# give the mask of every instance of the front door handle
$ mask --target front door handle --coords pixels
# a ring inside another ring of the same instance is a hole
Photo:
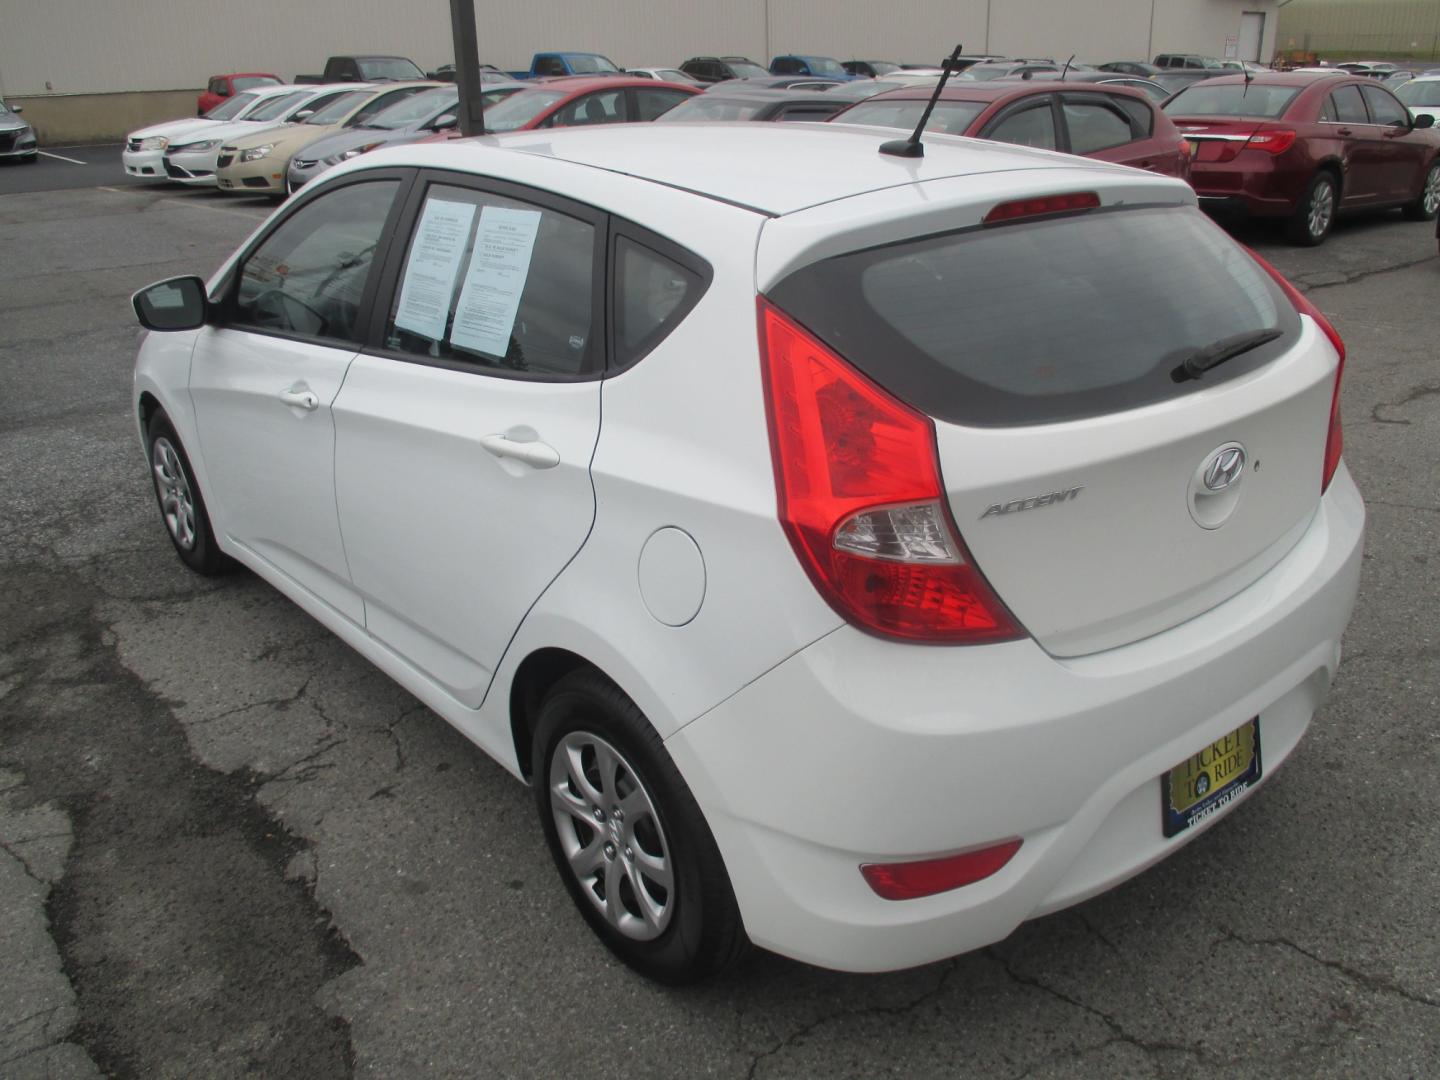
[[[1352,129],[1344,127],[1337,129],[1336,133],[1341,136],[1346,137],[1352,136],[1354,133]]]
[[[309,411],[313,411],[318,408],[319,398],[315,393],[309,390],[288,389],[280,391],[279,396],[281,401],[290,406],[296,407]]]
[[[492,434],[481,437],[479,441],[481,446],[496,457],[511,458],[525,463],[537,469],[547,469],[557,466],[560,461],[560,454],[555,448],[541,441],[518,441],[510,438],[503,434]]]

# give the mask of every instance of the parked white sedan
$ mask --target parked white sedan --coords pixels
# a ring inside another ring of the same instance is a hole
[[[870,972],[920,964],[1000,940],[1025,920],[1092,896],[1172,853],[1232,810],[1290,756],[1335,675],[1360,569],[1365,507],[1340,455],[1341,339],[1312,304],[1205,218],[1186,183],[1042,151],[932,136],[922,158],[876,153],[891,134],[834,125],[722,125],[555,130],[374,151],[337,167],[289,201],[209,280],[174,278],[135,296],[147,336],[136,360],[134,410],[165,526],[182,561],[206,574],[243,562],[534,787],[537,812],[563,882],[594,931],[627,963],[663,981],[694,979],[725,966],[748,941],[826,967]]]
[[[276,85],[256,88],[237,93],[226,99],[202,117],[188,117],[149,126],[129,133],[122,151],[122,162],[127,175],[165,179],[164,152],[172,142],[194,142],[204,137],[201,133],[214,131],[235,121],[243,121],[272,98],[293,92],[301,87],[290,85]]]

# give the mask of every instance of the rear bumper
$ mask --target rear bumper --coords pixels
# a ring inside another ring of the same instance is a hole
[[[928,648],[880,641],[846,626],[809,646],[670,738],[667,745],[706,815],[726,862],[749,935],[757,944],[804,961],[842,970],[879,971],[923,964],[999,941],[1025,920],[1083,900],[1132,876],[1192,840],[1247,796],[1172,839],[1162,836],[1159,776],[1252,717],[1260,716],[1262,783],[1296,746],[1338,668],[1341,636],[1353,606],[1359,577],[1365,513],[1359,493],[1342,464],[1308,531],[1281,563],[1243,592],[1181,626],[1130,645],[1077,659],[1055,660],[1030,641],[975,648]],[[858,864],[945,854],[1016,837],[1025,841],[1012,861],[990,878],[949,893],[899,902],[881,900],[863,883]]]
[[[1203,207],[1236,209],[1257,217],[1284,217],[1294,213],[1310,175],[1296,169],[1287,162],[1287,155],[1276,156],[1257,150],[1242,150],[1234,160],[1227,162],[1192,161],[1189,179]]]

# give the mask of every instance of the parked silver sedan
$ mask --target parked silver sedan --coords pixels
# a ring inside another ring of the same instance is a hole
[[[8,159],[13,158],[28,162],[36,162],[38,155],[37,141],[33,128],[18,115],[22,110],[18,105],[8,105],[0,99],[0,158]]]
[[[292,193],[331,167],[381,146],[412,142],[438,132],[452,129],[457,125],[458,91],[455,86],[443,86],[415,94],[378,113],[363,124],[338,131],[306,146],[292,157],[287,170],[287,190]],[[483,84],[482,98],[485,109],[527,86],[517,81]]]

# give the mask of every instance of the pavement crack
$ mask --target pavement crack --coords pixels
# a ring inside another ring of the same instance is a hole
[[[21,867],[24,873],[44,889],[49,889],[51,883],[43,879],[35,873],[27,860],[13,847],[11,842],[0,839],[0,849],[13,858]]]
[[[1413,260],[1385,267],[1347,273],[1340,271],[1343,276],[1338,280],[1328,280],[1312,284],[1307,283],[1304,277],[1296,279],[1298,284],[1302,285],[1306,293],[1342,285],[1348,285],[1375,276],[1392,273],[1412,268],[1434,260],[1438,257],[1432,254]],[[1325,271],[1328,276],[1338,272]]]
[[[889,1016],[901,1016],[909,1013],[933,999],[941,993],[959,967],[959,958],[952,958],[946,965],[935,985],[908,1002],[898,1005],[875,1005],[862,1008],[845,1010],[818,1018],[802,1026],[767,1049],[753,1055],[746,1076],[746,1080],[754,1080],[763,1062],[798,1042],[817,1029],[834,1021],[851,1020],[870,1015]]]
[[[278,711],[284,711],[304,698],[313,677],[309,676],[294,693],[274,698],[251,702],[228,709],[212,716],[187,722],[187,726],[197,726],[206,725],[259,708],[274,708]]]
[[[1283,936],[1276,936],[1264,938],[1246,938],[1230,928],[1221,926],[1222,941],[1227,940],[1249,947],[1285,948],[1342,975],[1351,981],[1375,993],[1392,995],[1428,1008],[1440,1009],[1440,1000],[1408,989],[1391,979],[1366,973],[1341,962],[1324,957]]]

